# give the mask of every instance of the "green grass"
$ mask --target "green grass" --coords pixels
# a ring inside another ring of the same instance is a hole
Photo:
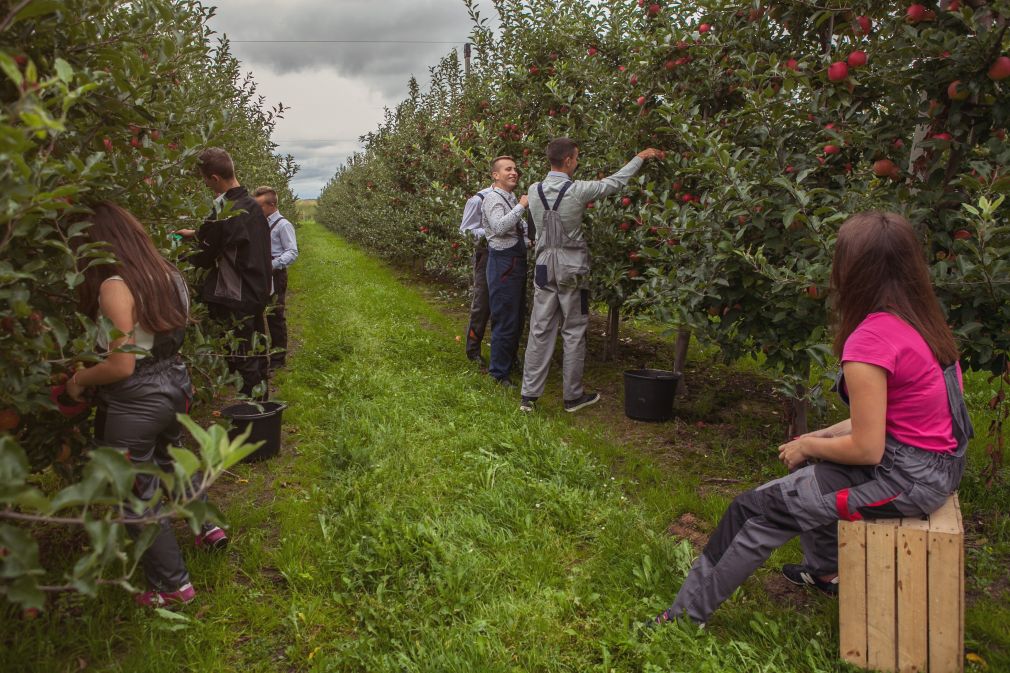
[[[711,526],[732,494],[706,486],[705,479],[717,474],[741,476],[740,489],[773,471],[767,456],[774,427],[759,404],[742,417],[726,415],[724,405],[747,406],[746,395],[698,391],[698,406],[675,423],[653,427],[633,446],[608,409],[570,417],[551,399],[532,417],[519,414],[516,399],[466,365],[455,337],[461,325],[383,266],[307,221],[299,232],[302,254],[292,273],[291,320],[299,349],[279,381],[278,397],[292,404],[284,414],[287,438],[282,457],[257,465],[241,465],[214,493],[231,521],[233,545],[221,557],[186,553],[200,597],[173,619],[135,608],[123,592],[105,589],[96,601],[67,597],[37,620],[24,623],[8,611],[0,620],[4,637],[0,665],[4,671],[72,671],[83,661],[90,671],[590,671],[848,671],[837,659],[836,603],[806,594],[768,591],[774,572],[761,570],[720,610],[705,631],[674,625],[644,634],[636,626],[671,602],[694,553],[689,544],[665,533],[670,522],[687,511]],[[1007,665],[1007,609],[993,602],[969,617],[969,640],[994,666]],[[661,453],[656,437],[675,429],[693,449]],[[605,384],[617,369],[594,366],[586,377]],[[793,544],[776,554],[776,561],[799,557]]]

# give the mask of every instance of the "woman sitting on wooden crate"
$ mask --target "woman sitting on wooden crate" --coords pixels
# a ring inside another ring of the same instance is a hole
[[[965,450],[973,431],[964,401],[956,344],[931,286],[922,246],[909,222],[896,213],[868,212],[851,216],[839,230],[830,279],[836,319],[834,349],[843,365],[835,388],[850,408],[850,418],[833,426],[807,434],[779,447],[779,458],[792,473],[737,497],[723,516],[700,557],[695,561],[672,606],[655,618],[656,624],[685,617],[701,624],[779,547],[799,534],[804,554],[804,565],[784,565],[783,573],[793,583],[810,585],[828,594],[837,594],[837,521],[928,515],[940,507],[958,486],[963,473]]]

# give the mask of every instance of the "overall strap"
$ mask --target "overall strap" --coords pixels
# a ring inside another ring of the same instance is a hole
[[[537,188],[538,194],[543,204],[545,210],[550,210],[550,206],[546,198],[545,194],[543,190],[542,183],[537,183]]]
[[[957,365],[954,363],[944,368],[943,374],[952,420],[952,433],[957,443],[954,456],[959,457],[963,456],[966,452],[969,439],[974,436],[974,431],[957,376]]]
[[[562,199],[565,195],[570,186],[573,184],[571,181],[567,181],[562,187],[552,209],[551,210],[557,211]],[[541,197],[543,194],[541,191]],[[545,207],[546,205],[546,199],[545,201]]]

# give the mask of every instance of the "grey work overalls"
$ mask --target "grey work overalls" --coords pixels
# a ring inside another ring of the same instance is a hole
[[[927,515],[939,508],[956,489],[963,474],[965,452],[973,430],[956,373],[954,363],[942,370],[957,448],[950,454],[927,451],[904,444],[888,435],[879,465],[856,466],[825,462],[814,463],[737,497],[723,516],[703,552],[695,562],[668,613],[671,618],[685,614],[694,621],[702,623],[779,547],[799,533],[807,567],[813,575],[830,575],[837,572],[837,521]],[[840,371],[835,385],[844,402],[848,403]]]
[[[538,224],[534,278],[534,299],[524,366],[522,393],[524,397],[537,398],[541,396],[545,385],[560,323],[563,343],[563,384],[565,400],[577,400],[584,394],[582,383],[588,322],[588,288],[590,265],[588,245],[580,233],[575,237],[565,230],[558,208],[572,182],[564,183],[552,207],[548,202],[542,184],[538,183],[537,190],[544,208],[543,221]]]

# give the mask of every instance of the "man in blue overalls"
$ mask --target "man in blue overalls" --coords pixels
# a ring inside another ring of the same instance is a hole
[[[512,157],[501,156],[494,159],[491,164],[493,189],[485,195],[482,206],[482,225],[486,234],[488,246],[487,279],[492,326],[491,343],[491,355],[488,373],[504,387],[515,387],[509,378],[518,349],[521,328],[527,268],[528,240],[526,236],[524,215],[529,201],[525,194],[517,200],[513,193],[518,183],[519,173]]]

